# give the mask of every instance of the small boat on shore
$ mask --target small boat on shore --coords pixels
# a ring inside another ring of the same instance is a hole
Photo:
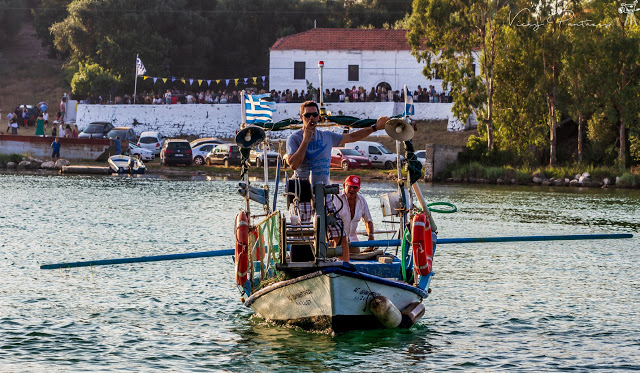
[[[142,161],[136,157],[132,157],[124,155],[116,155],[109,157],[108,161],[110,173],[125,174],[144,174],[146,170],[146,167]]]

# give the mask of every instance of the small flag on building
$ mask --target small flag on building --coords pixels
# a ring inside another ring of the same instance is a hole
[[[405,92],[405,110],[403,114],[403,116],[405,116],[414,115],[415,113],[413,102],[413,100],[411,92],[405,87],[404,86]]]
[[[140,58],[137,58],[136,63],[136,67],[137,75],[140,76],[145,74],[146,73],[146,69],[143,64]]]
[[[272,116],[276,109],[276,103],[270,100],[270,94],[252,95],[245,94],[246,123],[250,124],[255,123],[261,123],[272,122]]]

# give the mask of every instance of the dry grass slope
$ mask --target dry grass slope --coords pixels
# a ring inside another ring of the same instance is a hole
[[[20,32],[12,43],[0,47],[0,107],[3,117],[12,109],[21,104],[29,104],[34,105],[41,101],[47,101],[52,109],[56,108],[64,92],[70,93],[70,87],[64,87],[64,83],[61,77],[61,71],[62,61],[48,58],[46,50],[35,36],[35,31],[30,22],[24,22]]]

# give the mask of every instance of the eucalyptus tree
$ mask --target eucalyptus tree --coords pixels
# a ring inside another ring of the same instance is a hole
[[[591,4],[594,15],[603,19],[600,23],[609,26],[601,28],[597,51],[597,74],[599,78],[596,92],[601,113],[609,124],[618,127],[618,166],[626,169],[627,147],[627,131],[630,126],[632,131],[637,131],[640,108],[640,29],[635,14],[640,8],[636,8],[634,3],[620,5],[617,1],[595,1]]]
[[[454,98],[453,113],[464,122],[473,112],[486,129],[488,149],[494,149],[493,118],[493,101],[495,89],[494,68],[498,53],[495,41],[500,30],[507,25],[504,18],[497,16],[506,10],[509,2],[505,0],[414,0],[413,12],[409,21],[410,29],[408,36],[409,43],[417,59],[426,63],[422,74],[431,77],[435,69],[440,69],[443,77],[443,88],[450,89]],[[480,74],[475,75],[475,66],[476,56],[480,63]]]

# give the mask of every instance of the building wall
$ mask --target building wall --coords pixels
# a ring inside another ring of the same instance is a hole
[[[433,181],[438,175],[441,172],[450,164],[455,162],[459,153],[465,149],[463,146],[442,145],[434,144],[427,144],[426,147],[425,176],[425,181]]]
[[[0,154],[27,154],[32,157],[50,160],[52,153],[51,143],[54,141],[54,137],[6,135],[0,136]],[[110,147],[110,140],[106,139],[90,139],[68,138],[60,138],[61,147],[60,154],[62,158],[70,160],[95,160],[102,159],[106,160]]]
[[[321,51],[285,50],[285,51],[270,51],[269,89],[280,91],[298,89],[307,91],[306,79],[312,83],[315,89],[319,87],[318,69],[318,61],[324,61],[323,78],[323,89],[342,89],[363,86],[367,91],[383,82],[390,84],[393,90],[401,90],[405,83],[411,91],[416,90],[418,85],[424,86],[434,85],[437,91],[442,91],[442,80],[428,80],[422,73],[423,63],[419,64],[409,51]],[[294,80],[294,62],[306,62],[305,80]],[[359,65],[359,81],[348,81],[348,65]]]
[[[132,126],[138,135],[144,131],[159,131],[168,137],[188,136],[232,138],[240,127],[241,119],[240,104],[147,105],[93,105],[79,104],[77,108],[77,125],[81,131],[89,122],[100,121],[109,121],[118,126]],[[346,115],[361,118],[377,118],[381,116],[394,116],[402,113],[404,104],[391,102],[366,102],[362,103],[329,103],[324,106],[334,115]],[[451,113],[452,103],[415,103],[415,111],[414,120],[448,120],[450,128],[464,129],[464,125],[459,122]],[[275,123],[283,119],[298,118],[300,104],[294,103],[277,104],[273,119]],[[273,134],[272,138],[288,137],[288,130]]]

